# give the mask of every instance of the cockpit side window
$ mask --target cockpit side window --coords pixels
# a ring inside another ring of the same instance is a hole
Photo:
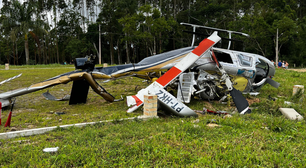
[[[237,56],[241,65],[244,66],[246,66],[251,67],[252,65],[252,57],[244,55],[240,53],[238,54],[237,55]]]
[[[231,56],[229,54],[221,52],[218,52],[214,51],[215,54],[218,60],[218,61],[228,63],[233,64],[233,62]]]

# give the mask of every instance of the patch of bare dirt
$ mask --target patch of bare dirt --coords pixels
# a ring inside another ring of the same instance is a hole
[[[250,105],[254,103],[259,103],[260,101],[260,99],[259,98],[255,98],[249,99],[247,97],[247,100],[249,104]]]
[[[290,70],[296,71],[299,72],[306,72],[306,69],[287,69]]]

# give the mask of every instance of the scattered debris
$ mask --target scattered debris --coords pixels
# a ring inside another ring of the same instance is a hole
[[[199,123],[199,121],[201,120],[197,119],[193,121],[191,122],[193,123]]]
[[[243,94],[248,94],[252,96],[256,96],[260,94],[259,92],[251,92],[247,93],[246,91],[246,93],[244,92]]]
[[[57,152],[59,148],[60,147],[56,147],[52,148],[47,148],[43,149],[43,152],[52,153]]]
[[[294,103],[288,101],[284,101],[284,104],[290,105]]]
[[[291,120],[303,120],[303,116],[302,116],[292,108],[279,108],[279,109],[283,115],[287,118]]]
[[[277,98],[270,97],[272,96],[270,94],[268,97],[269,100],[275,101]]]
[[[62,115],[66,113],[64,112],[55,112],[55,114],[60,115]]]
[[[223,116],[223,118],[231,118],[233,116],[229,114],[225,114],[227,115]]]
[[[220,127],[220,125],[214,123],[210,123],[205,126],[207,126],[211,128],[218,127]]]
[[[211,119],[206,122],[208,123],[217,123],[217,120],[215,119]]]
[[[209,110],[204,107],[203,110],[204,111],[196,110],[193,111],[203,114],[210,114],[219,115],[224,114],[225,115],[230,114],[225,111],[213,111]]]
[[[194,125],[194,128],[198,128],[200,126],[198,125]]]

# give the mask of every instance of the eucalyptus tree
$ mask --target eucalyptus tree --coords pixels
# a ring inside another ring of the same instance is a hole
[[[61,14],[59,22],[57,24],[57,28],[59,39],[60,46],[62,51],[64,51],[60,54],[62,55],[62,60],[64,61],[68,59],[70,60],[75,57],[69,52],[67,52],[66,47],[68,44],[72,44],[74,43],[69,41],[82,40],[85,35],[80,25],[81,25],[83,20],[85,20],[81,14],[75,10],[73,9],[64,9],[62,14]]]
[[[123,39],[124,40],[132,42],[134,44],[145,44],[146,48],[148,49],[150,53],[147,52],[147,56],[156,54],[158,46],[157,45],[157,39],[160,38],[160,41],[165,40],[161,38],[163,37],[167,37],[167,32],[171,30],[171,28],[165,18],[161,16],[161,15],[158,9],[153,7],[149,5],[144,5],[139,8],[138,12],[132,15],[128,15],[120,19],[119,20],[119,24],[120,23],[124,26],[123,29],[124,33],[126,34]],[[162,52],[162,47],[160,44],[158,53]]]
[[[1,17],[2,25],[3,25],[1,30],[3,39],[2,40],[3,43],[5,43],[5,45],[2,45],[2,49],[5,50],[8,48],[10,48],[10,50],[8,50],[13,52],[4,51],[8,63],[10,63],[10,58],[12,54],[13,60],[14,65],[16,65],[16,59],[18,65],[18,54],[16,58],[16,53],[18,53],[17,47],[17,43],[19,31],[19,27],[17,26],[15,22],[10,19],[7,18],[7,16],[3,16]]]
[[[99,4],[101,8],[101,12],[99,14],[97,21],[97,23],[101,24],[103,30],[105,35],[104,35],[108,41],[110,52],[110,63],[113,64],[115,63],[114,54],[114,48],[116,48],[119,55],[120,53],[120,45],[119,40],[122,36],[123,38],[122,31],[122,24],[119,23],[118,20],[123,17],[128,15],[132,15],[136,12],[138,3],[134,0],[105,0],[100,4]],[[127,58],[126,59],[128,63],[130,62],[129,57],[130,41],[125,41]],[[121,58],[118,58],[118,62],[121,62]]]
[[[18,49],[17,45],[18,35],[18,28],[14,28],[16,29],[12,29],[10,32],[9,37],[13,44],[12,48],[13,52],[13,57],[14,65],[16,65],[17,64],[18,66]]]
[[[17,27],[24,37],[25,52],[26,58],[26,64],[29,64],[29,54],[28,35],[31,28],[32,30],[34,23],[34,14],[36,7],[36,3],[32,3],[34,2],[32,1],[25,2],[21,4],[18,0],[12,0],[10,4],[6,6],[3,7],[1,11],[2,13],[3,14],[7,16],[6,19],[4,19],[2,23],[5,28],[6,26],[9,30],[13,23],[15,28],[16,27]]]

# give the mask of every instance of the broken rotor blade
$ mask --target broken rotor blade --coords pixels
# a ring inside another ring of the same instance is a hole
[[[235,104],[237,109],[240,114],[246,114],[251,113],[251,109],[249,108],[249,104],[245,97],[243,96],[241,92],[237,90],[233,87],[233,88],[230,92],[230,94]]]
[[[240,91],[235,89],[233,86],[231,81],[230,78],[227,73],[221,65],[218,60],[213,51],[212,52],[212,57],[215,62],[217,67],[222,74],[222,77],[225,77],[226,86],[227,86],[231,96],[232,97],[234,102],[237,109],[240,114],[244,114],[251,113],[251,109],[249,108],[249,104],[245,97],[244,97]]]
[[[141,90],[136,94],[138,95],[131,96],[127,96],[127,106],[133,106],[126,111],[128,112],[132,112],[142,105],[144,100],[144,95],[149,94],[150,94],[153,87],[155,87],[160,86],[158,87],[163,88],[165,87],[177,77],[187,69],[195,62],[205,54],[221,39],[217,34],[217,32],[214,32],[211,36],[205,39],[191,52],[179,62],[169,70],[163,75],[146,88]]]

